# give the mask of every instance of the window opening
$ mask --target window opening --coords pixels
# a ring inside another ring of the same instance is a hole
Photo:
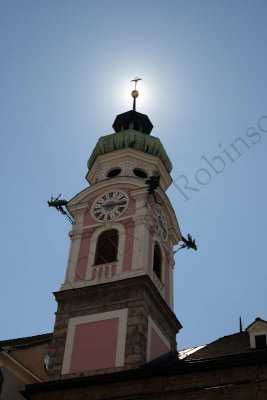
[[[148,176],[146,172],[138,168],[135,168],[133,171],[136,176],[140,178],[147,178],[147,176]]]
[[[115,168],[111,170],[110,170],[107,175],[107,177],[112,178],[110,177],[114,177],[119,175],[121,171],[121,168]]]
[[[160,248],[158,244],[156,243],[154,247],[153,267],[153,270],[154,272],[161,281],[162,270],[161,272],[162,266],[162,258]]]
[[[112,229],[103,232],[100,234],[97,241],[95,259],[95,263],[93,264],[97,265],[106,263],[111,262],[116,262],[117,260],[118,245],[119,237],[118,232],[116,229]]]
[[[258,349],[265,348],[266,346],[266,336],[265,334],[263,335],[255,335],[255,339],[256,349]]]

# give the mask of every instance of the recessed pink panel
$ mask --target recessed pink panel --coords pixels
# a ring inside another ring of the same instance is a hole
[[[119,317],[107,320],[99,321],[77,325],[75,331],[70,369],[70,373],[106,368],[115,367],[117,342],[118,333]]]
[[[167,347],[159,336],[152,327],[151,332],[151,341],[150,356],[150,360],[152,360],[160,356],[169,352],[170,351],[168,347]]]

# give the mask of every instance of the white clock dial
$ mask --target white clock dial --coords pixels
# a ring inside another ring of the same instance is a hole
[[[98,221],[103,221],[103,222],[112,220],[122,215],[126,209],[128,205],[128,197],[126,193],[117,191],[111,191],[106,193],[97,199],[94,203],[91,209],[91,213],[94,219]]]
[[[163,241],[166,241],[168,237],[168,229],[166,220],[163,212],[161,207],[157,202],[154,207],[155,212],[155,216],[158,233],[158,234]]]

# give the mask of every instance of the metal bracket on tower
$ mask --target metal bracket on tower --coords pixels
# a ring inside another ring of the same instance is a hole
[[[53,207],[62,214],[65,215],[68,220],[72,223],[74,222],[74,219],[70,213],[67,207],[67,201],[63,199],[59,199],[61,195],[60,193],[57,198],[53,198],[52,195],[50,201],[47,201],[49,207]]]
[[[156,190],[160,185],[160,174],[158,171],[154,171],[153,173],[144,183],[148,185],[147,192],[147,197],[146,206],[151,196],[152,195],[154,199],[155,203],[160,204],[157,199],[155,194]]]
[[[188,234],[186,239],[182,236],[181,238],[183,242],[183,243],[178,249],[174,251],[174,254],[178,251],[185,248],[190,249],[194,249],[195,251],[197,250],[197,246],[195,242],[195,239],[193,239],[191,234]]]

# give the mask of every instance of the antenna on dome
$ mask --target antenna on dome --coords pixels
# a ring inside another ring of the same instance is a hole
[[[137,84],[138,81],[142,79],[137,77],[132,80],[131,81],[131,82],[135,82],[135,86],[133,92],[132,90],[131,94],[133,98],[133,110],[136,111],[136,99],[139,95],[139,92],[136,90]]]

